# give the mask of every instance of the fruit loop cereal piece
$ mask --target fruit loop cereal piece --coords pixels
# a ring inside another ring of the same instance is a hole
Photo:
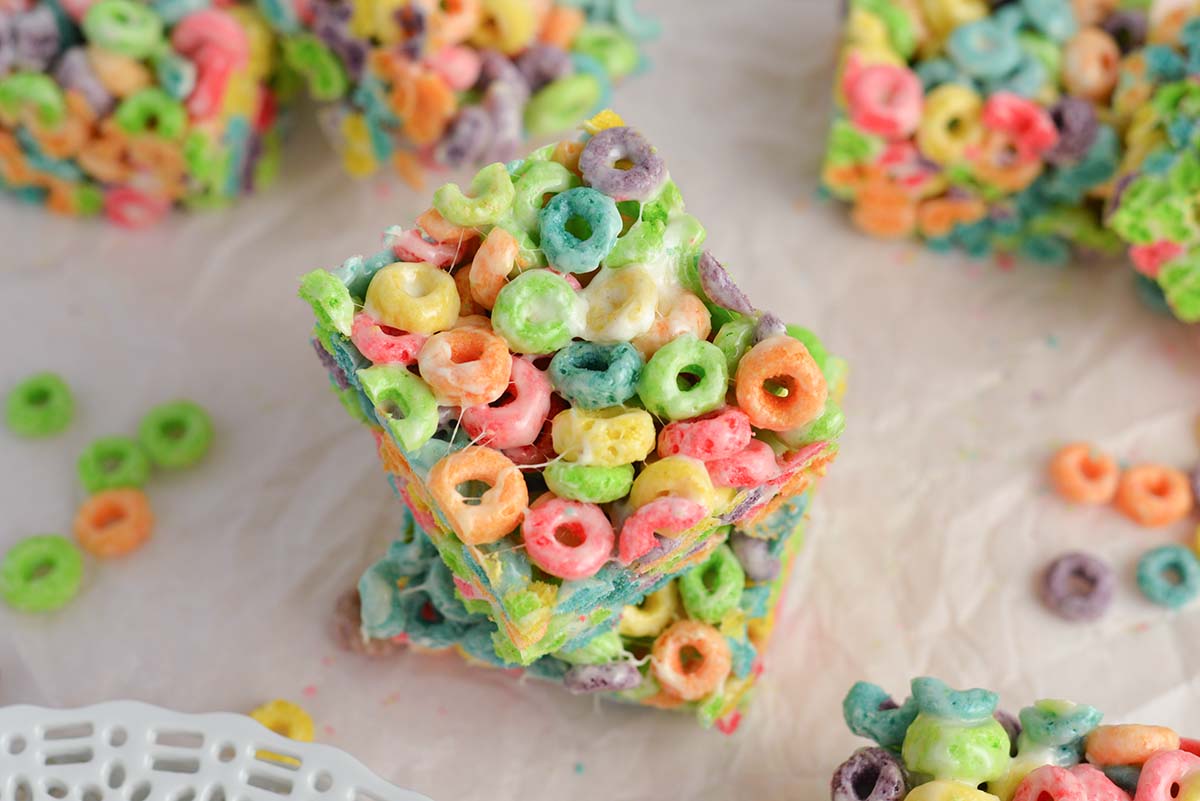
[[[878,747],[861,749],[854,754],[835,771],[831,783],[831,801],[903,801],[908,789],[902,763],[889,751]]]
[[[1159,465],[1140,465],[1129,468],[1122,474],[1114,501],[1119,510],[1139,525],[1150,527],[1163,527],[1179,521],[1190,513],[1194,505],[1194,501],[1188,477],[1179,470]]]
[[[451,527],[463,542],[473,545],[495,542],[510,533],[520,522],[528,506],[528,494],[524,478],[514,464],[500,452],[487,447],[471,446],[444,457],[435,464],[429,475],[429,489],[449,519]],[[459,486],[472,481],[485,483],[488,489],[469,501],[460,493]]]
[[[666,691],[683,700],[695,700],[709,694],[727,678],[731,669],[731,652],[725,639],[715,628],[699,622],[686,620],[674,623],[655,640],[651,658],[651,664],[654,675]]]
[[[260,706],[250,712],[249,716],[264,727],[286,738],[300,742],[312,742],[314,737],[314,724],[312,718],[301,706],[283,699],[276,699]],[[275,761],[294,760],[265,752],[260,752],[259,756]]]
[[[798,341],[788,336],[778,336],[759,342],[743,357],[738,366],[735,386],[738,404],[746,412],[753,426],[774,431],[788,431],[812,421],[821,414],[828,396],[826,381],[806,347]]]
[[[8,551],[0,565],[0,596],[11,608],[28,612],[45,612],[57,610],[71,601],[77,593],[82,582],[83,562],[78,548],[65,538],[55,535],[38,535],[19,542]]]
[[[463,410],[462,425],[473,440],[500,450],[531,445],[537,438],[549,413],[551,402],[551,384],[544,374],[525,358],[511,358],[511,368],[507,387],[499,396],[486,404],[479,404]]]
[[[47,372],[33,375],[22,381],[10,391],[6,398],[5,419],[9,429],[21,436],[33,438],[48,437],[62,432],[70,425],[74,412],[74,399],[69,387],[60,376]]]
[[[615,541],[612,525],[597,505],[544,496],[527,511],[522,526],[523,540],[532,562],[550,574],[567,580],[584,578],[594,575],[611,557]]]
[[[1145,597],[1152,602],[1172,609],[1181,607],[1192,601],[1200,592],[1200,564],[1194,552],[1184,546],[1168,545],[1147,551],[1138,561],[1137,578],[1139,588]]]
[[[1103,504],[1111,502],[1116,495],[1119,478],[1119,470],[1115,461],[1109,456],[1094,450],[1091,446],[1081,443],[1075,443],[1066,446],[1056,452],[1050,464],[1050,479],[1057,492],[1068,501],[1090,504]]]
[[[719,624],[724,617],[738,607],[745,583],[745,574],[740,563],[729,546],[723,545],[717,548],[707,561],[681,576],[677,582],[684,606],[690,618],[715,625]]]
[[[1098,765],[1141,765],[1157,752],[1177,750],[1180,745],[1180,736],[1172,730],[1164,727],[1125,724],[1099,726],[1088,735],[1086,742],[1086,755],[1089,762]]]
[[[428,339],[418,355],[419,370],[433,391],[439,405],[470,407],[489,403],[501,397],[509,385],[513,359],[503,339],[482,328],[457,328],[434,334]]]
[[[156,466],[167,469],[178,469],[192,466],[202,459],[210,448],[213,432],[211,419],[206,411],[198,405],[189,401],[177,401],[158,406],[150,410],[139,423],[138,440],[144,451]]]
[[[836,455],[844,420],[837,404],[846,367],[810,332],[754,307],[704,245],[703,225],[685,212],[682,196],[655,148],[610,111],[586,121],[583,137],[546,146],[527,157],[483,167],[468,190],[443,188],[417,222],[390,228],[384,249],[303,277],[300,294],[314,309],[316,351],[349,413],[371,429],[378,455],[411,523],[360,582],[364,638],[401,638],[425,650],[456,650],[471,662],[516,671],[607,698],[693,713],[703,725],[733,731],[758,676],[815,482]],[[470,109],[477,91],[504,113],[490,120],[507,143],[519,141],[508,124],[521,113],[520,91],[543,92],[566,77],[578,77],[545,38],[515,50],[513,63],[497,52],[435,58],[437,73]],[[718,625],[730,657],[726,678],[691,699],[677,696],[642,658],[675,622]],[[587,32],[575,69],[593,76],[589,58],[621,71],[630,66],[629,50],[608,35]],[[388,92],[411,78],[411,102],[425,98],[398,47],[372,54],[366,70],[389,70]],[[454,148],[489,150],[481,117],[464,124]],[[573,90],[560,85],[538,109],[551,118],[570,105]],[[413,18],[383,16],[383,30],[400,42]],[[424,20],[430,37],[439,36],[436,9]],[[677,599],[681,582],[687,585],[687,604]]]
[[[1049,564],[1041,579],[1040,594],[1043,601],[1050,610],[1067,620],[1094,620],[1102,616],[1111,604],[1116,582],[1112,569],[1103,561],[1082,552],[1071,552],[1058,557]]]
[[[121,437],[108,437],[93,441],[79,457],[77,468],[81,483],[90,494],[104,490],[125,487],[140,488],[149,476],[150,462],[140,445],[132,439]]]
[[[154,516],[145,493],[135,489],[126,488],[105,490],[97,493],[84,502],[77,513],[74,522],[74,533],[81,547],[90,554],[102,558],[112,558],[130,553],[141,547],[151,536],[154,523]]]
[[[957,781],[973,786],[998,779],[1005,774],[1011,758],[1008,736],[1002,725],[993,718],[998,697],[989,691],[978,689],[962,691],[953,690],[939,680],[926,677],[913,680],[912,691],[919,712],[906,731],[901,753],[906,766],[910,772],[926,774],[938,780]]]

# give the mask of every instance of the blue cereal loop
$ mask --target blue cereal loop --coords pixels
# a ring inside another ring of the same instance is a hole
[[[1020,711],[1019,718],[1022,729],[1018,741],[1021,751],[1035,751],[1047,748],[1053,749],[1055,765],[1068,765],[1077,763],[1082,755],[1084,737],[1100,723],[1103,714],[1093,707],[1055,700],[1042,700]]]
[[[876,685],[861,681],[853,685],[843,701],[843,712],[846,724],[854,734],[871,739],[884,748],[899,750],[909,727],[919,712],[915,699],[910,698],[897,707],[889,695]]]
[[[1186,66],[1183,58],[1170,48],[1164,45],[1149,45],[1142,52],[1145,63],[1147,78],[1154,83],[1178,81],[1184,79],[1186,72]]]
[[[655,39],[661,35],[662,26],[659,20],[639,12],[635,7],[636,0],[612,0],[611,12],[613,21],[620,29],[633,38],[644,41]]]
[[[911,689],[918,708],[921,713],[937,718],[970,722],[988,719],[993,715],[998,703],[998,697],[996,693],[983,689],[954,690],[938,678],[930,677],[919,677],[912,680]]]
[[[985,91],[990,94],[1001,91],[1007,91],[1028,98],[1035,98],[1047,84],[1048,76],[1045,65],[1034,55],[1026,51],[1022,51],[1013,70],[998,80],[986,81]]]
[[[596,269],[615,244],[623,224],[613,199],[589,187],[579,187],[556,194],[538,214],[541,233],[541,247],[551,265],[561,271],[571,273],[589,272]],[[578,236],[567,228],[577,219],[586,224],[585,237]]]
[[[1168,545],[1147,551],[1138,562],[1137,573],[1138,586],[1145,597],[1153,603],[1173,609],[1180,608],[1193,600],[1200,592],[1200,562],[1190,549],[1177,545]]]
[[[747,677],[752,670],[757,654],[755,647],[744,637],[739,638],[725,637],[726,641],[730,647],[732,659],[732,669],[735,676],[743,679]]]
[[[1072,37],[1078,30],[1078,24],[1069,0],[1019,0],[1019,4],[1033,27],[1055,41],[1062,43]]]
[[[974,77],[987,80],[1004,77],[1015,69],[1023,53],[1013,32],[995,24],[992,20],[985,18],[957,27],[948,39],[945,47],[952,60],[964,71]]]

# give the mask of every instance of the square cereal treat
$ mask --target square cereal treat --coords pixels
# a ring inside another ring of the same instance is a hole
[[[853,223],[869,235],[890,238],[916,237],[937,250],[960,249],[973,256],[1012,255],[1050,264],[1066,260],[1073,249],[1117,253],[1120,241],[1103,225],[1102,206],[1110,192],[1120,158],[1120,138],[1109,113],[1122,54],[1140,45],[1139,15],[1117,0],[850,0],[834,93],[836,109],[822,178],[823,191],[850,204]]]
[[[372,430],[385,471],[445,565],[465,608],[494,622],[493,651],[502,662],[529,666],[547,655],[575,652],[617,625],[623,609],[664,588],[669,580],[715,558],[728,577],[746,570],[725,545],[732,527],[764,540],[782,526],[774,513],[797,504],[836,453],[843,418],[837,403],[846,367],[811,332],[757,311],[703,246],[704,228],[687,212],[660,156],[644,137],[607,111],[588,122],[584,139],[546,146],[523,160],[481,168],[466,191],[451,183],[439,189],[415,228],[390,230],[384,251],[305,276],[300,291],[316,314],[315,344],[347,409]],[[715,608],[739,617],[725,596]]]
[[[1150,10],[1148,22],[1148,45],[1123,61],[1114,116],[1125,128],[1126,147],[1118,184],[1109,205],[1108,224],[1129,246],[1129,252],[1147,297],[1189,323],[1200,322],[1200,221],[1195,204],[1200,193],[1200,160],[1196,150],[1200,137],[1200,54],[1200,2],[1158,2]]]

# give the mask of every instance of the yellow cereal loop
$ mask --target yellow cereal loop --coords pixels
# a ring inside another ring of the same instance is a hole
[[[617,406],[593,411],[571,408],[559,413],[552,422],[552,442],[555,452],[567,461],[610,467],[620,466],[642,460],[655,448],[656,438],[653,418],[644,410]]]
[[[483,22],[472,37],[472,42],[482,48],[495,48],[507,54],[514,54],[526,48],[532,41],[537,32],[537,18],[532,4],[526,0],[481,0]]]
[[[965,784],[947,780],[935,780],[914,788],[906,797],[906,801],[998,801],[996,796]]]
[[[375,34],[375,19],[374,0],[361,0],[351,4],[353,10],[349,25],[350,32],[356,39],[371,39]]]
[[[665,629],[671,622],[682,617],[681,604],[675,582],[671,581],[661,589],[648,595],[637,605],[628,605],[623,608],[617,632],[624,637],[655,637]]]
[[[427,263],[396,262],[381,269],[373,277],[366,293],[364,311],[381,324],[407,332],[430,335],[453,327],[460,311],[460,300],[455,283],[450,274]]]
[[[622,117],[610,109],[605,109],[583,123],[582,127],[589,134],[594,135],[600,131],[615,127],[621,127],[625,125]]]
[[[268,729],[286,738],[300,742],[312,742],[314,737],[314,724],[312,718],[301,706],[285,700],[277,699],[260,706],[250,713],[250,717]],[[298,764],[290,757],[266,751],[260,751],[255,755],[260,759],[289,764]]]
[[[939,49],[942,40],[957,28],[967,23],[983,19],[989,15],[989,7],[986,0],[921,0],[920,5],[933,40]]]
[[[93,46],[88,46],[86,51],[88,62],[107,91],[119,98],[124,98],[152,85],[153,81],[149,69],[138,60]]]
[[[956,84],[946,84],[933,90],[927,96],[921,121],[917,134],[917,143],[923,155],[944,167],[960,160],[967,148],[978,140],[982,133],[981,116],[983,103],[979,95],[970,89]]]
[[[379,166],[370,145],[368,128],[364,114],[348,114],[341,120],[341,132],[343,139],[342,161],[347,171],[353,177],[362,178],[373,174]]]
[[[239,22],[247,35],[249,50],[247,70],[254,78],[264,78],[272,71],[274,47],[274,36],[268,24],[256,10],[245,6],[235,6],[224,9]]]
[[[585,323],[587,340],[599,343],[629,342],[648,331],[655,322],[658,297],[657,285],[646,269],[638,264],[619,268],[603,267],[581,294],[588,305]]]
[[[395,44],[401,42],[405,34],[398,21],[398,14],[409,5],[409,0],[371,0],[371,24],[375,37],[385,44]]]
[[[667,496],[682,497],[697,502],[710,512],[715,509],[716,495],[712,482],[704,463],[691,457],[677,455],[665,458],[646,466],[633,482],[629,498],[632,507],[636,509],[660,497]]]

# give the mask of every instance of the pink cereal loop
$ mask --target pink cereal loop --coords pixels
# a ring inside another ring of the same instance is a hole
[[[732,456],[704,462],[714,486],[742,488],[761,486],[783,473],[779,466],[774,452],[769,445],[759,440],[751,440],[743,450]]]
[[[1087,763],[1080,763],[1069,768],[1070,773],[1078,780],[1086,795],[1087,801],[1131,801],[1131,796],[1111,781],[1102,771]]]
[[[463,411],[462,425],[473,441],[502,450],[532,445],[536,440],[548,418],[553,388],[545,374],[525,358],[513,358],[507,393],[508,400],[500,405],[486,404],[469,407]]]
[[[1133,801],[1169,801],[1176,796],[1171,791],[1173,786],[1182,783],[1184,779],[1200,771],[1200,757],[1185,751],[1173,750],[1162,750],[1149,757],[1143,764],[1136,791]]]
[[[117,186],[106,191],[104,197],[104,207],[107,217],[116,225],[130,229],[140,229],[150,227],[164,218],[171,208],[171,201],[164,197],[150,195],[128,186]]]
[[[649,553],[657,545],[657,533],[678,534],[688,530],[706,516],[707,512],[701,504],[686,498],[668,496],[658,498],[641,507],[625,521],[620,533],[618,550],[621,563],[627,565]]]
[[[902,139],[914,133],[920,123],[923,110],[923,89],[919,78],[908,68],[885,64],[861,65],[859,57],[852,55],[847,62],[843,76],[842,87],[851,120],[860,129],[890,139]]]
[[[464,251],[462,243],[453,241],[441,242],[431,242],[425,239],[419,230],[414,228],[402,231],[392,239],[391,246],[397,260],[407,262],[425,262],[445,270],[457,264]]]
[[[177,52],[195,62],[197,69],[196,85],[186,102],[189,115],[196,120],[210,119],[219,112],[230,78],[239,70],[243,69],[249,60],[250,48],[247,33],[233,16],[219,9],[206,9],[187,15],[172,29],[171,44]]]
[[[612,526],[604,512],[595,504],[567,500],[547,494],[534,503],[526,513],[522,526],[522,534],[530,560],[547,573],[565,580],[574,580],[591,577],[611,558],[615,537]]]
[[[1050,115],[1041,107],[1032,101],[1010,92],[999,92],[989,97],[983,108],[982,121],[987,128],[1007,134],[1017,150],[1018,160],[1023,163],[1041,160],[1042,155],[1057,144],[1059,137],[1057,129]]]
[[[1178,244],[1164,239],[1154,243],[1146,245],[1134,245],[1130,247],[1129,252],[1130,257],[1136,269],[1143,274],[1151,278],[1157,278],[1163,266],[1184,253],[1184,248]]]
[[[401,364],[407,366],[413,364],[427,339],[424,335],[406,332],[382,325],[366,312],[359,312],[354,318],[351,331],[351,341],[363,356],[375,364]]]
[[[466,91],[477,83],[481,70],[481,59],[476,52],[469,48],[452,45],[444,48],[426,60],[427,65],[435,72],[455,91]]]
[[[1063,768],[1051,765],[1044,765],[1030,772],[1021,782],[1013,796],[1012,801],[1042,801],[1047,798],[1056,801],[1090,801],[1078,779],[1071,773]]]
[[[740,409],[731,406],[688,420],[673,421],[662,428],[658,440],[658,456],[685,455],[705,461],[733,456],[742,450],[751,441],[752,433],[749,417]]]

